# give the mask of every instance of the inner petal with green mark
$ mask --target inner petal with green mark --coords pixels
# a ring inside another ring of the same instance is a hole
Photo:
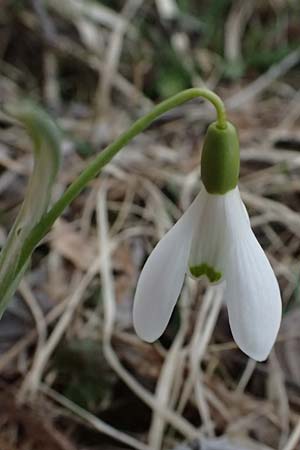
[[[196,278],[198,278],[205,275],[209,280],[212,284],[212,282],[216,282],[220,280],[222,276],[222,273],[217,271],[211,266],[205,263],[201,263],[203,264],[192,266],[189,267],[189,268],[191,275],[195,277]]]

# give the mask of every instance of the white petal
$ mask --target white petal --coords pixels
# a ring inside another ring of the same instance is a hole
[[[270,263],[251,229],[244,212],[244,206],[240,198],[238,190],[236,190],[235,197],[227,211],[227,232],[231,235],[229,239],[230,248],[226,250],[228,256],[226,261],[225,272],[226,287],[225,298],[228,307],[229,319],[233,337],[240,348],[249,356],[258,361],[264,361],[269,354],[274,343],[279,329],[281,318],[281,298],[278,284]]]
[[[135,295],[133,311],[133,320],[135,329],[138,335],[145,341],[152,342],[159,338],[165,329],[168,323],[182,287],[186,270],[194,225],[198,214],[200,214],[201,206],[201,192],[185,213],[156,246],[146,262],[139,279]]]
[[[223,280],[225,265],[226,247],[228,240],[226,225],[226,211],[231,203],[236,191],[231,191],[223,195],[209,194],[203,186],[202,192],[203,198],[202,212],[195,227],[192,242],[191,251],[188,264],[189,268],[189,275],[195,278],[199,278],[201,274],[206,275],[211,282],[218,282]]]

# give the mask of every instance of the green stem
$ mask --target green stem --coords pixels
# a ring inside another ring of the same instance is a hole
[[[162,102],[146,115],[138,120],[115,141],[103,150],[68,188],[62,196],[52,207],[49,211],[33,229],[24,244],[20,258],[17,271],[20,271],[35,247],[43,237],[50,229],[53,224],[66,208],[78,195],[89,182],[98,175],[102,168],[130,141],[150,125],[153,121],[166,112],[196,97],[203,97],[211,102],[215,107],[217,114],[217,127],[224,130],[227,126],[225,108],[221,99],[214,93],[206,89],[197,88],[193,88],[184,91]]]

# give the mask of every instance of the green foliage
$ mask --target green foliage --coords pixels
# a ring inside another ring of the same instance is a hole
[[[274,50],[270,50],[266,49],[256,53],[251,53],[245,60],[245,67],[253,67],[259,70],[264,71],[268,69],[272,65],[277,63],[290,53],[293,49],[292,47],[284,45]]]
[[[218,53],[222,54],[223,50],[224,36],[224,26],[226,18],[227,13],[232,2],[231,0],[213,0],[209,2],[202,12],[199,12],[203,21],[205,24],[205,32],[204,37],[201,43],[201,47],[209,47]]]
[[[166,98],[171,96],[187,88],[191,85],[191,80],[190,76],[186,70],[181,66],[174,61],[166,68],[162,68],[157,71],[155,78],[155,88],[160,98]]]
[[[297,46],[299,45],[299,38],[294,40],[289,40],[286,36],[286,30],[290,12],[287,7],[281,14],[275,17],[271,13],[268,19],[262,20],[258,14],[249,25],[245,33],[243,41],[243,48],[244,52],[245,66],[249,68],[254,68],[263,71],[268,69],[272,64],[276,64]]]
[[[29,180],[22,205],[6,242],[0,253],[0,319],[8,302],[14,293],[25,270],[28,264],[28,257],[19,269],[19,263],[24,243],[32,230],[41,219],[48,207],[51,196],[52,188],[58,171],[60,160],[60,133],[57,127],[49,116],[41,109],[30,103],[26,102],[18,105],[10,105],[6,107],[7,112],[21,122],[25,126],[28,133],[31,138],[33,146],[34,164],[33,170]]]
[[[245,74],[246,70],[247,67],[245,62],[241,60],[232,62],[227,62],[229,61],[224,60],[222,64],[222,69],[223,75],[226,79],[235,80],[236,80],[240,78]]]
[[[252,14],[242,35],[241,49],[242,57],[236,61],[226,61],[224,54],[225,25],[234,4],[233,0],[216,0],[200,2],[188,0],[177,0],[180,13],[175,21],[165,22],[155,13],[156,9],[148,10],[144,14],[136,19],[136,24],[140,37],[140,46],[135,55],[137,63],[145,60],[145,66],[149,67],[145,77],[145,93],[152,98],[164,98],[190,86],[197,75],[203,76],[203,68],[195,56],[195,52],[204,49],[210,53],[211,63],[218,67],[224,79],[233,80],[238,80],[252,71],[261,72],[266,70],[272,65],[277,63],[300,44],[300,32],[289,33],[289,29],[298,29],[299,6],[298,2],[288,2],[279,8],[271,8],[265,5],[255,5]],[[173,47],[171,40],[175,33],[183,33],[188,37],[189,45],[186,56],[179,54]],[[187,65],[185,56],[189,59]]]
[[[145,86],[146,94],[153,98],[166,98],[190,87],[192,83],[191,74],[186,67],[182,57],[176,53],[169,40],[164,30],[153,25],[152,21],[149,23],[146,19],[140,23],[140,34],[145,46],[149,49],[147,58],[142,54],[137,55],[137,58],[147,59],[147,63],[151,69],[149,73],[150,83]]]

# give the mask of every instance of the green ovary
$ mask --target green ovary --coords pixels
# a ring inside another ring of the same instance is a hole
[[[190,270],[191,275],[192,275],[197,278],[198,278],[204,275],[208,278],[210,282],[216,282],[220,280],[222,276],[222,272],[218,272],[212,267],[205,263],[202,263],[202,264],[194,266],[190,266],[189,270]]]

